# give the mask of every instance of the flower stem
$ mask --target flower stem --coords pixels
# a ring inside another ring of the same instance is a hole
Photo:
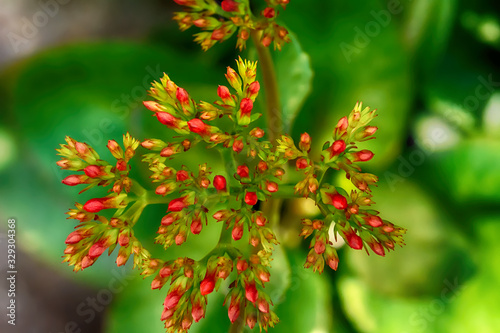
[[[263,46],[260,41],[261,32],[252,29],[251,36],[256,47],[262,75],[265,92],[266,102],[266,112],[268,124],[267,132],[270,140],[272,143],[276,143],[276,139],[282,134],[283,129],[279,91],[275,69],[271,54],[268,48]]]

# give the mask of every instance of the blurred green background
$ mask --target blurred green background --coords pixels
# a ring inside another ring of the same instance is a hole
[[[283,245],[277,249],[270,289],[281,323],[272,332],[384,332],[388,333],[439,332],[500,332],[500,244],[500,82],[500,9],[496,1],[416,0],[309,1],[293,0],[280,17],[293,34],[293,42],[274,54],[282,98],[286,131],[295,138],[307,130],[318,148],[329,139],[339,117],[348,114],[357,100],[379,110],[377,139],[366,144],[376,155],[366,168],[380,177],[379,187],[373,191],[381,216],[408,229],[406,246],[381,258],[341,247],[339,270],[316,275],[302,268],[308,246],[296,238],[301,218],[316,213],[304,202],[285,202],[283,225],[296,225],[297,230],[282,231]],[[60,261],[66,236],[76,224],[63,215],[77,201],[84,202],[93,195],[88,193],[77,196],[75,189],[60,184],[67,174],[57,169],[55,150],[67,135],[90,144],[105,158],[107,139],[119,139],[126,130],[141,140],[150,137],[165,138],[164,129],[142,105],[149,83],[165,73],[197,99],[216,100],[216,86],[224,83],[225,66],[235,65],[235,38],[204,53],[192,41],[193,29],[181,33],[170,17],[178,7],[171,1],[0,1],[0,223],[2,253],[6,247],[5,229],[7,218],[17,218],[18,266],[18,326],[12,327],[0,322],[1,332],[162,332],[161,305],[168,290],[154,291],[130,267],[116,268],[113,256],[101,259],[91,268],[77,274]],[[211,295],[207,318],[191,328],[191,332],[227,332],[229,320],[220,295]],[[214,225],[167,255],[201,257],[216,241],[220,226]],[[143,242],[151,244],[165,207],[148,207],[136,231]],[[202,150],[174,163],[194,164],[203,159],[218,168],[217,158]],[[135,177],[146,182],[149,175],[144,165],[135,164]],[[241,56],[255,60],[255,51],[250,45]],[[6,305],[6,291],[2,288],[1,305]],[[6,258],[2,255],[0,264],[5,272]]]

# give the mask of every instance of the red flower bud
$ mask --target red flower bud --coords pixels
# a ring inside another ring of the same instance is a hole
[[[243,272],[244,271],[248,268],[248,264],[246,260],[242,259],[237,261],[236,267],[239,272]]]
[[[325,247],[325,242],[319,239],[317,239],[315,245],[314,244],[314,249],[317,254],[321,254],[325,252],[326,246]]]
[[[62,180],[62,183],[69,186],[75,186],[81,184],[87,184],[89,180],[87,176],[85,175],[71,175],[69,176],[68,176]]]
[[[236,223],[233,228],[232,233],[232,238],[236,241],[240,240],[242,238],[243,232],[243,225],[238,223]]]
[[[178,244],[178,246],[182,244],[186,241],[186,236],[184,232],[182,232],[178,233],[175,237],[175,242],[177,246]]]
[[[172,290],[171,289],[167,296],[164,302],[164,308],[167,309],[172,309],[176,307],[179,301],[183,294],[179,288],[176,288]]]
[[[344,232],[345,237],[347,242],[350,247],[357,250],[362,249],[363,245],[363,242],[360,236],[355,233],[354,230],[352,230],[348,232]]]
[[[177,122],[178,124],[179,119],[175,117],[171,114],[167,112],[156,112],[154,116],[156,116],[159,122],[169,127],[177,127]]]
[[[193,220],[190,227],[192,233],[195,234],[199,234],[201,232],[202,228],[202,224],[200,219],[193,219]]]
[[[336,131],[342,132],[346,130],[348,126],[348,121],[346,116],[342,117],[344,118],[341,118],[336,126]]]
[[[185,170],[178,170],[176,174],[176,179],[179,183],[179,181],[184,181],[188,179],[189,179],[189,175],[187,171]]]
[[[239,140],[235,140],[233,144],[233,151],[237,152],[235,153],[240,153],[243,149],[244,148],[244,144],[242,140],[238,139]]]
[[[379,216],[368,214],[362,218],[371,226],[376,228],[381,226],[383,225],[383,221],[382,220]]]
[[[378,242],[374,241],[373,243],[370,242],[368,243],[370,247],[373,251],[375,253],[380,256],[385,256],[385,251],[383,246]]]
[[[303,169],[309,166],[309,164],[306,158],[298,158],[296,162],[296,166],[297,170],[302,169]]]
[[[245,178],[249,177],[249,168],[245,165],[241,165],[237,167],[237,173],[241,178]]]
[[[299,148],[304,151],[308,151],[310,150],[311,142],[311,138],[309,134],[305,132],[301,134],[299,145]]]
[[[246,318],[246,322],[249,328],[252,329],[254,328],[257,321],[257,317],[252,313],[250,314],[248,314]]]
[[[207,132],[207,127],[205,123],[201,120],[197,118],[191,119],[193,120],[188,121],[188,126],[190,131],[201,135]]]
[[[79,242],[84,238],[78,230],[75,231],[71,232],[68,236],[65,242],[67,244],[75,244]]]
[[[177,212],[182,210],[187,206],[186,202],[187,196],[186,196],[171,200],[167,209],[173,212]]]
[[[260,160],[257,166],[258,171],[262,173],[265,172],[268,168],[268,167],[267,163],[261,160],[261,162]]]
[[[231,94],[229,90],[226,86],[223,86],[219,85],[217,91],[218,96],[226,103],[226,101],[231,100]]]
[[[330,158],[332,158],[332,157],[340,154],[346,149],[346,145],[344,141],[342,140],[337,140],[328,148],[327,149],[330,153]]]
[[[205,312],[203,308],[200,304],[196,304],[194,305],[193,305],[191,313],[192,317],[195,322],[199,322],[200,319],[205,317]]]
[[[353,154],[354,158],[353,162],[364,162],[368,161],[372,159],[374,155],[370,150],[362,150]]]
[[[245,115],[250,114],[253,108],[253,101],[249,98],[243,98],[240,103],[240,108],[243,115]]]
[[[223,0],[221,3],[221,7],[224,11],[229,12],[233,12],[238,11],[238,5],[235,1],[229,0]]]
[[[99,241],[91,246],[89,250],[88,256],[92,259],[94,259],[98,257],[105,251],[107,247],[104,245],[104,241]]]
[[[245,286],[245,295],[246,299],[253,303],[257,300],[258,296],[258,292],[256,288],[255,282],[251,281],[253,282],[251,282]]]
[[[268,47],[271,43],[272,41],[272,37],[270,35],[266,34],[261,40],[261,42],[264,47]]]
[[[264,299],[260,299],[258,302],[258,307],[259,311],[265,313],[269,313],[269,303]]]
[[[178,87],[176,93],[176,97],[182,105],[188,105],[189,103],[189,96],[186,90],[180,87]]]
[[[278,184],[275,182],[266,181],[266,187],[267,191],[271,192],[272,193],[273,193],[278,191]]]
[[[252,206],[256,204],[258,200],[257,195],[255,192],[247,192],[244,199],[246,204]]]
[[[231,322],[232,323],[233,323],[238,319],[240,312],[240,303],[233,298],[228,309],[228,316]]]
[[[104,167],[99,166],[95,165],[90,165],[84,168],[84,172],[88,177],[93,178],[99,177],[107,174],[103,171]]]
[[[249,135],[254,137],[257,138],[262,138],[264,136],[265,132],[261,129],[257,127],[257,128],[252,129],[249,134]]]
[[[270,7],[266,7],[262,12],[262,15],[265,17],[270,19],[274,17],[275,16],[275,12],[274,8]]]
[[[258,81],[253,81],[249,86],[247,91],[249,96],[249,97],[254,98],[256,97],[260,89],[260,85]]]
[[[214,178],[214,183],[213,181],[214,186],[217,190],[218,191],[227,191],[227,187],[226,189],[227,183],[225,177],[224,177],[220,175],[216,175]]]
[[[207,295],[213,292],[215,285],[215,277],[212,275],[208,275],[208,272],[204,279],[200,284],[200,293],[203,295]]]

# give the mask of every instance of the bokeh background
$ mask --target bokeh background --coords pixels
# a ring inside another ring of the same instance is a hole
[[[294,36],[294,42],[275,54],[287,132],[296,138],[306,130],[318,147],[329,138],[338,119],[349,112],[358,100],[379,110],[377,139],[366,145],[377,154],[366,168],[380,176],[379,186],[373,193],[382,216],[408,229],[406,246],[381,258],[340,246],[340,264],[337,272],[326,271],[321,276],[302,269],[308,245],[297,239],[300,217],[317,214],[306,201],[287,201],[283,213],[282,246],[277,250],[271,291],[281,322],[272,332],[371,332],[402,333],[433,332],[500,332],[500,323],[500,109],[500,9],[497,1],[419,0],[306,1],[294,0],[280,16]],[[217,84],[224,84],[224,70],[237,56],[234,38],[204,53],[192,40],[193,29],[181,33],[170,17],[178,7],[170,0],[132,1],[0,0],[0,271],[6,272],[6,227],[8,217],[17,219],[17,326],[7,325],[4,313],[0,322],[0,332],[163,332],[160,315],[166,290],[153,292],[131,267],[116,268],[113,254],[77,275],[61,261],[65,238],[76,224],[63,215],[76,201],[85,202],[90,194],[77,195],[75,189],[60,184],[66,173],[56,169],[56,149],[66,135],[91,144],[105,158],[107,139],[119,139],[127,130],[140,139],[165,135],[162,128],[142,105],[149,83],[165,73],[199,99],[214,100]],[[220,296],[213,296],[207,319],[192,327],[191,332],[227,332],[229,322]],[[220,226],[212,226],[182,247],[173,249],[169,256],[185,255],[200,256],[213,245]],[[165,207],[148,207],[136,231],[144,242],[151,243]],[[2,272],[0,287],[0,307],[6,312],[7,284]],[[196,156],[218,167],[215,157],[202,151]],[[137,163],[137,178],[147,181],[147,171]],[[255,60],[255,51],[251,46],[241,55]],[[195,163],[199,160],[190,159],[175,163]]]

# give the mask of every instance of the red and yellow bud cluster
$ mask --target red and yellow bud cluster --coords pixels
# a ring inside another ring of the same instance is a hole
[[[143,248],[138,240],[134,237],[132,228],[128,222],[117,218],[113,218],[109,220],[102,216],[94,215],[93,221],[85,221],[80,224],[75,231],[69,234],[66,240],[66,248],[64,252],[63,261],[74,267],[74,271],[78,271],[93,265],[103,252],[109,249],[109,255],[118,244],[120,247],[116,261],[117,266],[122,266],[127,262],[131,254],[134,254],[134,267],[142,264],[143,258],[149,257],[149,253]]]
[[[339,259],[336,251],[329,239],[329,233],[328,235],[329,225],[325,224],[323,220],[317,220],[303,219],[302,221],[303,227],[300,236],[304,236],[305,239],[313,234],[315,234],[310,243],[310,249],[304,267],[308,268],[312,267],[314,272],[318,271],[320,274],[323,272],[325,263],[333,270],[337,270]]]
[[[220,8],[216,3],[199,0],[185,1],[177,0],[175,2],[185,7],[185,11],[176,13],[174,18],[178,23],[181,30],[183,31],[194,25],[202,30],[202,32],[195,34],[195,41],[201,45],[202,49],[206,51],[218,42],[225,41],[237,31],[237,47],[240,51],[244,49],[252,31],[257,32],[262,30],[262,36],[260,42],[266,47],[274,42],[274,47],[281,50],[283,44],[290,41],[287,29],[275,22],[281,7],[284,9],[290,0],[268,1],[268,6],[256,16],[252,13],[248,2],[239,0],[223,0],[220,4]],[[217,14],[217,18],[213,17]]]
[[[269,254],[262,250],[257,254],[252,255],[247,259],[241,257],[236,259],[236,268],[238,275],[237,279],[230,285],[231,289],[227,295],[224,304],[228,303],[228,316],[232,324],[241,319],[251,330],[258,324],[260,329],[267,332],[269,327],[273,327],[278,322],[278,318],[274,312],[270,309],[272,302],[269,296],[264,290],[264,283],[269,282],[270,275],[267,267]]]
[[[133,138],[127,133],[123,138],[124,149],[121,148],[116,141],[110,140],[107,146],[117,161],[115,166],[101,159],[94,149],[85,143],[79,142],[67,136],[66,139],[67,145],[62,145],[58,152],[62,159],[56,163],[62,170],[79,171],[84,173],[70,175],[63,179],[62,183],[66,185],[73,186],[82,184],[89,185],[80,192],[81,193],[95,186],[101,186],[105,187],[112,184],[112,191],[119,195],[122,191],[129,192],[132,182],[128,176],[129,170],[128,162],[135,154],[136,150],[140,142]]]

